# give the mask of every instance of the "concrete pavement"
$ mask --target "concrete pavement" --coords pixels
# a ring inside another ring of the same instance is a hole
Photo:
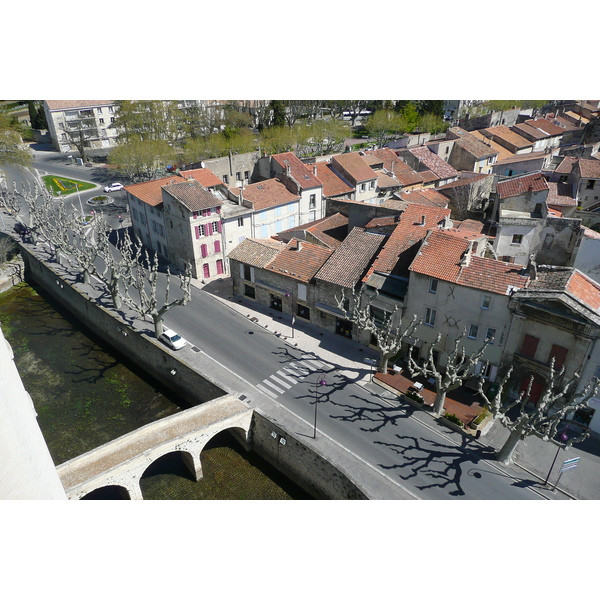
[[[302,321],[296,320],[293,336],[289,316],[259,305],[246,298],[233,297],[231,279],[227,277],[219,277],[203,283],[199,280],[192,280],[193,285],[209,293],[226,305],[306,353],[313,353],[319,358],[340,366],[340,372],[354,380],[358,371],[364,372],[366,366],[364,359],[377,359],[378,353],[344,337],[325,331]],[[591,438],[575,447],[557,452],[557,447],[535,437],[530,437],[520,443],[515,453],[514,465],[507,467],[498,462],[498,467],[507,473],[519,477],[530,475],[539,483],[538,489],[544,490],[542,484],[548,476],[552,462],[556,459],[544,493],[547,497],[561,499],[600,499],[600,440]],[[477,443],[483,448],[499,449],[508,436],[508,431],[499,423],[495,423]],[[429,413],[422,412],[420,418],[427,419],[427,424],[447,436],[447,429],[439,424]],[[579,457],[578,468],[559,473],[564,460]],[[357,383],[373,390],[369,372]],[[380,397],[393,399],[392,395],[381,389]],[[560,480],[556,491],[551,491],[560,474]]]

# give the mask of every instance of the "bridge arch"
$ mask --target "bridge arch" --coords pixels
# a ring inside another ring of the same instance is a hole
[[[105,485],[98,487],[79,498],[82,500],[131,500],[130,492],[127,488],[121,485],[109,484],[111,485]]]
[[[206,444],[219,432],[229,430],[234,431],[247,451],[251,446],[251,427],[253,410],[234,396],[228,395],[170,416],[142,427],[61,465],[57,469],[68,498],[78,499],[101,487],[116,485],[126,489],[131,499],[143,499],[140,483],[142,476],[151,464],[161,457],[171,452],[180,452],[184,462],[195,480],[199,481],[203,477],[200,456]]]

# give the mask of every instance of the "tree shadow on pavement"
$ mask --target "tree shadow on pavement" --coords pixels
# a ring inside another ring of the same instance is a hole
[[[360,404],[359,406],[352,406],[349,404],[329,400],[332,405],[344,408],[347,414],[338,416],[332,416],[331,418],[347,422],[367,421],[373,423],[373,427],[360,427],[361,431],[372,433],[379,431],[388,424],[395,426],[398,419],[406,419],[412,416],[418,409],[409,405],[400,407],[390,406],[382,406],[380,402],[370,400],[353,395],[349,395],[350,398],[356,398]]]
[[[461,482],[464,474],[463,469],[465,463],[477,463],[481,460],[494,459],[494,454],[485,450],[477,452],[467,446],[469,442],[465,437],[459,446],[444,444],[434,440],[396,434],[399,443],[392,443],[375,440],[375,444],[386,446],[402,458],[402,464],[387,465],[379,464],[381,468],[388,470],[397,470],[400,478],[406,481],[419,476],[427,478],[432,483],[414,486],[420,490],[436,488],[451,490],[448,495],[459,497],[465,495]],[[408,475],[399,471],[409,470]],[[427,449],[421,444],[428,444]]]

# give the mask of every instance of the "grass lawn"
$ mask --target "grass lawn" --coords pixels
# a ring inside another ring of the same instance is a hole
[[[95,188],[95,184],[53,175],[42,176],[42,178],[48,190],[54,195],[65,196],[74,193],[79,189],[79,191],[83,191]]]

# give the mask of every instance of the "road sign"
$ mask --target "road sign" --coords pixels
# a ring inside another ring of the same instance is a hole
[[[564,461],[562,466],[560,472],[561,473],[568,470],[577,468],[580,457],[576,457],[576,458],[569,459]]]

